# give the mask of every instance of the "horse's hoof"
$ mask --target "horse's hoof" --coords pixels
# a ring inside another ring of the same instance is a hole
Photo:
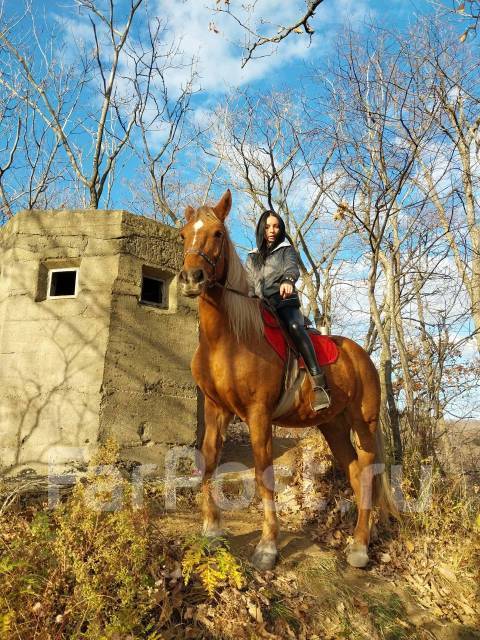
[[[258,571],[265,571],[273,569],[277,561],[278,557],[278,553],[276,547],[273,545],[267,545],[263,546],[258,545],[252,557],[252,563]]]
[[[367,546],[363,544],[356,542],[352,542],[348,548],[347,553],[347,562],[352,566],[358,568],[363,568],[367,565],[369,560],[367,550]]]

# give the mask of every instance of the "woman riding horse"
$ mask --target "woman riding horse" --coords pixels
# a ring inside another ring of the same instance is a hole
[[[304,319],[300,309],[300,302],[298,294],[295,290],[295,284],[299,277],[298,257],[294,248],[286,238],[285,223],[277,213],[267,209],[259,218],[256,229],[256,240],[257,248],[249,252],[245,266],[247,274],[250,296],[257,296],[266,300],[274,307],[305,363],[312,379],[314,392],[312,406],[315,412],[330,407],[330,398],[327,392],[324,372],[318,362],[313,344],[304,326]]]
[[[259,300],[248,296],[247,275],[224,224],[233,203],[229,189],[215,206],[187,207],[185,212],[186,222],[180,233],[184,243],[184,263],[178,279],[182,295],[199,299],[199,345],[192,359],[192,375],[205,396],[205,431],[201,450],[205,468],[202,485],[203,534],[212,537],[221,535],[220,513],[211,482],[216,470],[228,426],[235,414],[248,425],[252,444],[256,482],[264,507],[263,533],[253,555],[254,566],[262,570],[272,568],[277,560],[278,519],[276,515],[272,442],[272,420],[283,386],[284,363],[266,340]],[[347,337],[331,336],[338,348],[338,359],[325,369],[332,400],[330,406],[318,412],[311,408],[312,383],[306,376],[293,407],[274,420],[277,425],[292,427],[319,426],[332,452],[345,471],[356,496],[358,516],[347,558],[351,566],[362,567],[367,564],[373,494],[383,513],[396,513],[382,461],[382,434],[378,426],[380,399],[379,377],[375,367],[366,351]],[[355,448],[351,438],[351,430],[354,434]]]

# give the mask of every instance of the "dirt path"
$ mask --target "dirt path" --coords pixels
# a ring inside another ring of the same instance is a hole
[[[364,571],[347,566],[341,546],[332,549],[318,538],[318,525],[301,523],[285,511],[280,517],[281,531],[279,540],[280,560],[274,575],[294,576],[299,591],[310,595],[318,608],[317,615],[332,621],[331,638],[381,638],[387,640],[419,639],[448,640],[480,640],[480,631],[468,624],[447,622],[419,602],[403,576],[385,578],[378,574],[374,561]],[[249,560],[260,535],[263,512],[254,505],[237,511],[223,511],[223,522],[225,531],[233,552],[242,559]],[[200,510],[196,506],[161,517],[161,527],[167,536],[182,537],[201,532]],[[248,442],[230,441],[223,452],[222,463],[234,461],[245,466],[244,476],[253,476],[251,450]],[[274,446],[275,464],[293,468],[298,454],[298,438],[276,438]]]
[[[295,575],[299,589],[311,595],[318,604],[318,616],[336,616],[344,612],[347,619],[350,608],[357,608],[357,614],[363,617],[363,631],[368,630],[369,624],[374,629],[378,629],[377,617],[383,618],[384,638],[390,640],[410,638],[441,640],[480,640],[480,632],[472,626],[443,622],[419,604],[401,580],[393,581],[375,575],[373,567],[363,570],[355,569],[347,565],[341,552],[326,549],[312,540],[316,528],[310,526],[288,529],[288,523],[283,520],[279,543],[280,561],[274,572],[278,575]],[[242,512],[225,512],[224,517],[224,526],[232,551],[241,558],[248,560],[260,535],[261,515],[257,510],[250,509]],[[200,514],[190,511],[167,515],[162,518],[162,530],[167,536],[180,537],[199,532],[201,527]],[[356,637],[352,628],[352,635],[338,635],[344,638]]]

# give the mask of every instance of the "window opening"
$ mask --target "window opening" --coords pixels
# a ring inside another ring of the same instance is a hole
[[[78,269],[73,269],[52,269],[49,271],[48,284],[48,298],[69,298],[76,297],[78,288]]]
[[[142,275],[141,302],[161,306],[165,306],[165,280],[147,275]]]

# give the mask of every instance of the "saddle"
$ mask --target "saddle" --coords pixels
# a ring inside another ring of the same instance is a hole
[[[299,404],[302,386],[307,376],[307,371],[303,359],[298,352],[291,338],[272,307],[262,303],[262,314],[264,322],[264,335],[267,341],[281,358],[284,362],[284,371],[282,393],[272,417],[278,418],[287,414]],[[329,337],[322,334],[310,325],[308,318],[304,318],[306,328],[313,343],[319,364],[323,366],[334,363],[338,357],[338,348],[335,342]]]

